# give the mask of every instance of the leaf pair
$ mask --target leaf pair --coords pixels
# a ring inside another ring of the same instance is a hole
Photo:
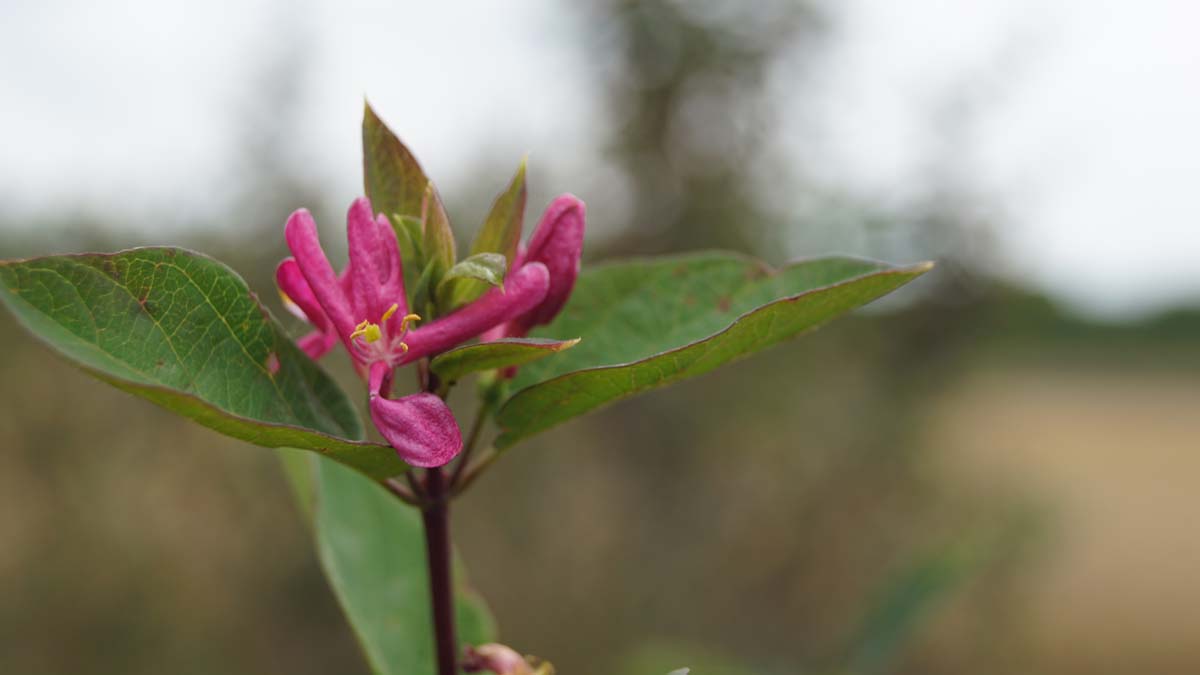
[[[321,368],[304,356],[236,274],[212,258],[181,249],[145,248],[116,253],[55,256],[0,264],[0,296],[31,332],[92,375],[231,436],[267,447],[294,447],[316,452],[377,480],[403,473],[407,468],[386,445],[361,441],[361,425],[344,395]],[[697,375],[790,338],[896,289],[929,269],[929,264],[902,268],[851,258],[815,259],[774,271],[751,259],[725,252],[608,264],[584,272],[568,305],[556,320],[531,339],[511,339],[461,347],[434,358],[431,369],[447,382],[477,371],[522,365],[496,415],[503,430],[497,446],[505,447],[602,405]]]

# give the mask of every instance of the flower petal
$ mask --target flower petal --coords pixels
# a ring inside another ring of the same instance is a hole
[[[370,202],[361,196],[353,202],[347,213],[347,232],[351,281],[351,298],[356,318],[378,324],[384,311],[395,300],[389,301],[385,307],[380,294],[381,274],[386,274],[386,269],[381,270],[381,245],[378,225],[372,212]]]
[[[535,262],[526,264],[507,278],[503,289],[493,288],[470,304],[449,315],[410,331],[405,339],[408,349],[404,359],[406,363],[425,356],[442,352],[475,337],[496,326],[529,311],[544,299],[550,282],[549,273],[545,265]]]
[[[306,209],[299,209],[290,216],[285,227],[285,238],[300,270],[313,294],[339,334],[349,347],[348,337],[355,325],[347,299],[340,282],[320,245],[315,222]]]
[[[388,334],[396,335],[402,318],[409,313],[405,288],[402,259],[395,231],[386,217],[382,214],[378,214],[376,220],[379,232],[380,248],[384,272],[381,278],[380,296],[385,300],[398,305],[398,310],[388,321]]]
[[[319,331],[325,332],[332,328],[328,317],[310,288],[294,258],[287,258],[280,263],[276,271],[276,282],[281,291],[291,303],[290,310],[292,306],[299,308],[301,316]]]
[[[460,430],[452,413],[443,400],[432,393],[423,392],[396,399],[388,399],[378,395],[372,395],[369,403],[370,413],[375,426],[406,463],[419,467],[438,467],[450,462],[461,451],[463,443]]]
[[[297,341],[297,345],[313,360],[317,360],[331,349],[338,341],[338,336],[332,332],[321,332],[317,331],[307,335]]]
[[[550,283],[545,299],[531,311],[517,319],[515,327],[524,335],[530,327],[548,323],[557,315],[568,299],[579,273],[586,218],[586,208],[583,202],[573,195],[565,194],[553,200],[544,213],[528,245],[523,257],[524,262],[539,262],[545,264],[550,274]]]

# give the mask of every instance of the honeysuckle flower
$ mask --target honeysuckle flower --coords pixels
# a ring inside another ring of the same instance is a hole
[[[447,405],[435,394],[420,393],[393,400],[388,397],[393,369],[422,357],[435,355],[531,311],[544,301],[551,282],[548,267],[540,262],[527,263],[507,277],[503,288],[492,289],[470,304],[440,319],[412,329],[420,317],[408,312],[400,251],[394,231],[384,216],[375,216],[367,199],[359,197],[346,213],[349,261],[341,276],[337,275],[321,247],[314,220],[304,208],[292,213],[285,226],[285,238],[293,256],[280,264],[275,275],[288,308],[307,320],[316,330],[299,341],[299,346],[314,359],[324,355],[338,340],[344,344],[360,373],[367,377],[372,420],[381,433],[407,463],[425,467],[441,466],[453,459],[462,448],[461,432]]]

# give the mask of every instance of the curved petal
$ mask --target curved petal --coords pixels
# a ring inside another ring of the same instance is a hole
[[[290,216],[285,227],[285,238],[300,270],[313,294],[339,334],[349,347],[348,336],[353,331],[354,323],[349,304],[340,282],[320,245],[315,222],[306,209],[299,209]]]
[[[376,220],[378,226],[381,245],[382,263],[384,271],[381,282],[380,294],[387,304],[396,303],[399,309],[388,321],[389,334],[396,334],[403,317],[409,313],[404,280],[402,259],[395,231],[386,217],[382,214],[378,214]]]
[[[285,299],[290,302],[289,311],[294,307],[298,308],[304,319],[319,331],[326,332],[332,327],[325,312],[309,286],[294,258],[287,258],[280,263],[276,270],[276,282]]]
[[[379,230],[369,201],[361,196],[353,202],[347,213],[347,232],[351,285],[351,299],[354,308],[355,318],[378,323],[387,306],[381,306],[383,300],[380,296],[381,274],[387,272],[380,267],[381,249]]]
[[[460,430],[452,413],[443,400],[432,393],[423,392],[396,399],[388,399],[378,395],[372,395],[369,404],[372,421],[383,436],[405,462],[414,466],[427,468],[441,466],[451,461],[461,451],[463,443]]]
[[[305,336],[297,341],[297,345],[313,360],[317,360],[326,353],[338,342],[338,338],[336,334],[331,332],[314,332]]]
[[[557,315],[568,299],[579,273],[586,219],[586,208],[584,202],[569,194],[564,194],[553,200],[544,213],[528,245],[523,258],[524,262],[539,262],[545,264],[550,274],[550,283],[545,299],[532,310],[516,320],[514,328],[524,334],[530,327],[548,323]]]
[[[445,317],[410,331],[405,339],[408,349],[402,362],[407,363],[419,358],[444,351],[475,337],[496,326],[529,311],[544,299],[549,285],[549,273],[545,265],[535,262],[526,264],[509,276],[503,289],[494,288],[467,306]]]

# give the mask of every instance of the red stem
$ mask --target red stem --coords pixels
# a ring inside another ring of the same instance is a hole
[[[457,675],[457,643],[453,600],[448,508],[449,496],[442,468],[431,468],[426,473],[427,500],[422,513],[425,532],[435,636],[435,649],[439,675]]]

